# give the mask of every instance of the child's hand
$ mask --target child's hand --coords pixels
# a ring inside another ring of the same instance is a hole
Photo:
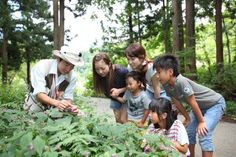
[[[198,135],[198,136],[202,136],[207,135],[208,131],[207,126],[206,128],[206,123],[204,122],[199,122],[199,123],[197,127],[196,131]]]
[[[175,149],[178,150],[179,145],[180,146],[179,142],[175,141],[171,141]]]
[[[141,121],[140,121],[136,123],[137,127],[142,128],[144,127],[144,123]]]
[[[68,107],[68,111],[76,114],[80,112],[79,108],[75,105],[71,104],[73,105],[71,105]]]
[[[115,88],[112,88],[110,91],[110,95],[113,97],[118,97],[120,93],[119,89]]]
[[[186,128],[190,123],[190,119],[186,119],[186,117],[184,121],[183,120],[183,124]]]
[[[62,98],[64,94],[64,92],[62,91],[56,91],[56,99],[62,99]]]

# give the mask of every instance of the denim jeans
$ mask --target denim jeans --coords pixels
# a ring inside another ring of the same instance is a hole
[[[119,110],[123,108],[124,107],[128,108],[127,107],[127,105],[126,104],[122,104],[117,101],[110,99],[110,108],[114,110]]]
[[[154,99],[154,93],[147,89],[145,90],[147,91],[145,91],[148,96],[150,99]],[[167,96],[165,91],[161,91],[160,96],[161,97],[165,98],[169,100],[171,100],[171,98]]]
[[[208,134],[204,136],[198,137],[199,139],[199,143],[201,147],[202,151],[214,151],[214,148],[212,139],[212,135],[215,128],[218,123],[222,117],[222,116],[224,113],[226,105],[225,102],[224,98],[223,97],[217,101],[213,106],[207,109],[202,109],[201,111],[204,117],[205,122],[208,130]],[[191,119],[191,121],[186,130],[187,130],[188,135],[190,144],[196,144],[196,129],[198,125],[198,121],[197,118],[193,112],[191,111],[189,115]]]

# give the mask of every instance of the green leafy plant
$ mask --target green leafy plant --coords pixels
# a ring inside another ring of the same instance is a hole
[[[15,109],[20,109],[22,105],[19,104],[23,104],[23,101],[27,92],[27,88],[25,84],[18,84],[14,83],[11,85],[0,85],[0,107],[4,107],[10,109],[8,108]]]
[[[127,124],[123,125],[119,124],[110,124],[106,117],[97,115],[90,109],[85,107],[87,104],[83,102],[82,98],[78,98],[77,104],[87,112],[86,116],[75,116],[68,113],[59,112],[57,109],[53,109],[43,112],[30,115],[24,111],[6,109],[0,111],[0,138],[2,139],[0,143],[0,156],[75,156],[99,156],[103,157],[118,156],[124,157],[129,156],[153,156],[153,153],[148,154],[144,153],[141,145],[143,138],[142,131],[134,125]],[[165,154],[169,154],[168,156],[176,156],[174,152],[159,150],[158,154],[161,156],[166,156]],[[164,143],[165,139],[164,138],[156,142],[157,144]]]

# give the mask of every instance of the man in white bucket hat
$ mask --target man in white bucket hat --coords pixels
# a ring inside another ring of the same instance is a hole
[[[32,68],[31,73],[31,88],[23,106],[25,110],[31,113],[44,111],[51,108],[51,107],[55,107],[62,111],[69,111],[75,113],[80,113],[79,109],[72,103],[73,99],[73,92],[76,86],[76,76],[73,70],[74,66],[79,66],[83,65],[82,55],[81,53],[77,53],[73,51],[67,46],[62,46],[60,50],[53,50],[53,54],[57,59],[45,59],[41,60]]]

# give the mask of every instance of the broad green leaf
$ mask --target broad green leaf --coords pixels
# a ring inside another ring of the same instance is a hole
[[[39,155],[41,156],[42,153],[45,145],[45,141],[39,136],[38,136],[34,139],[33,144],[34,148]]]
[[[35,113],[35,116],[39,119],[35,120],[38,122],[42,122],[45,121],[48,117],[45,113],[41,112],[37,112],[39,113]]]
[[[42,155],[45,157],[58,157],[58,153],[56,152],[46,152]]]
[[[60,112],[56,109],[51,109],[49,112],[49,116],[53,118],[62,118],[63,117],[63,113]]]
[[[62,126],[64,127],[62,128],[66,128],[70,126],[71,125],[72,117],[64,117],[66,118],[59,119],[55,121],[57,125]]]
[[[28,147],[32,142],[33,137],[32,132],[28,132],[28,133],[22,136],[20,140],[20,146],[24,149]]]
[[[7,142],[14,141],[19,138],[26,133],[21,131],[19,132],[15,132],[14,135],[15,136],[13,136],[10,138],[9,138],[6,140]]]
[[[49,125],[43,128],[45,131],[53,132],[60,131],[62,129],[57,126],[53,125]]]

